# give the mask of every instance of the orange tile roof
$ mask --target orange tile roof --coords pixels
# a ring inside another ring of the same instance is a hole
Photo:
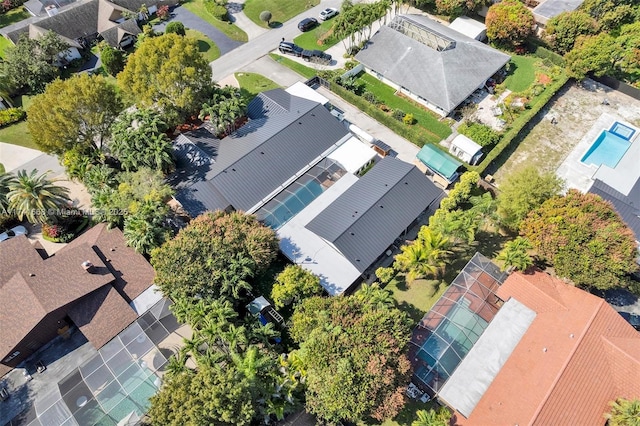
[[[608,409],[608,402],[618,397],[640,397],[640,335],[604,300],[541,272],[530,274],[513,273],[496,293],[504,301],[512,297],[536,312],[535,319],[507,361],[467,419],[457,413],[457,425],[602,425],[605,421],[603,415]]]

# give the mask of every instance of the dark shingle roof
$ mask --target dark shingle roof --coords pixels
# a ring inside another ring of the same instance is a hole
[[[453,110],[505,64],[509,61],[509,56],[478,41],[465,36],[424,16],[418,15],[403,15],[394,18],[394,22],[405,20],[429,33],[435,33],[439,37],[453,42],[452,48],[439,51],[424,44],[387,26],[382,27],[370,40],[367,46],[356,55],[356,59],[367,67],[379,73],[389,80],[407,89],[431,103],[441,108],[448,113]]]
[[[640,241],[640,178],[634,185],[628,195],[624,195],[597,178],[589,190],[589,192],[595,194],[612,203],[615,209],[620,215],[624,221],[634,233],[636,240]]]
[[[419,214],[435,201],[439,200],[443,191],[435,186],[425,175],[412,165],[391,157],[385,157],[368,172],[308,224],[306,228],[333,244],[361,273],[388,247]]]
[[[175,151],[180,169],[171,180],[180,189],[176,197],[192,216],[214,207],[224,209],[230,205],[237,210],[247,211],[260,203],[266,197],[348,134],[347,130],[320,104],[290,95],[280,88],[259,94],[249,106],[249,115],[254,118],[231,135],[218,142],[206,129],[182,135],[176,140]]]

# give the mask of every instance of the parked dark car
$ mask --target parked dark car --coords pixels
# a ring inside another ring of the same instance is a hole
[[[620,315],[635,328],[635,329],[640,331],[640,315],[624,312],[619,312]]]
[[[311,62],[323,64],[328,64],[332,61],[332,56],[322,51],[318,50],[303,50],[301,57],[307,62]]]
[[[298,25],[298,29],[303,32],[309,31],[311,29],[317,26],[318,25],[318,21],[314,18],[304,18]]]
[[[281,53],[288,54],[299,57],[302,56],[304,50],[302,47],[298,46],[291,42],[289,42],[281,41],[278,48]]]

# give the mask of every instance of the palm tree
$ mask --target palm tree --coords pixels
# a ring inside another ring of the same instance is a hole
[[[395,303],[395,300],[390,292],[384,289],[381,289],[377,282],[370,285],[364,283],[359,290],[353,295],[358,299],[362,301],[378,308],[384,308],[393,307]]]
[[[174,162],[172,154],[172,145],[164,133],[149,135],[148,139],[147,137],[144,157],[146,166],[153,169],[159,169],[166,173],[170,172],[174,166]]]
[[[448,248],[450,243],[448,239],[444,237],[439,233],[431,231],[428,227],[423,227],[419,232],[418,237],[414,243],[407,245],[401,247],[401,253],[396,256],[396,268],[406,273],[407,282],[411,283],[417,279],[430,275],[438,276],[444,269],[447,259],[452,253]]]
[[[496,259],[504,262],[503,270],[507,270],[509,272],[516,270],[524,271],[533,265],[533,261],[528,251],[534,248],[533,247],[529,240],[523,237],[518,237],[514,240],[506,243],[504,248]]]
[[[5,214],[9,211],[9,203],[7,195],[10,191],[10,186],[15,183],[16,177],[9,173],[2,173],[0,176],[0,213]]]
[[[14,211],[20,220],[26,219],[32,223],[44,223],[48,222],[49,218],[56,215],[56,211],[68,206],[72,202],[68,197],[69,189],[64,187],[55,185],[56,180],[51,180],[47,179],[48,171],[41,175],[37,176],[37,170],[33,169],[29,174],[26,170],[20,170],[17,175],[15,180],[9,183],[9,192],[5,195],[8,200],[9,209]]]
[[[221,272],[220,293],[235,299],[240,299],[242,295],[242,290],[249,292],[252,288],[251,284],[246,280],[253,276],[254,262],[251,258],[245,256],[241,253],[237,253],[230,261],[226,269]]]
[[[440,410],[436,411],[435,409],[425,410],[420,410],[416,412],[417,419],[412,422],[411,426],[449,426],[451,415],[450,411],[446,407],[442,407]]]
[[[138,214],[127,217],[124,223],[123,235],[128,246],[133,248],[137,252],[143,254],[149,254],[153,249],[162,245],[167,240],[168,236],[166,231],[156,220],[150,220],[142,214]]]
[[[629,400],[620,398],[610,403],[611,409],[610,413],[605,414],[605,418],[607,418],[609,426],[640,426],[640,399]]]

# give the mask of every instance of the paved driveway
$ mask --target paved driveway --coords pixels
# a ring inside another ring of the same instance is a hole
[[[220,50],[221,56],[238,47],[244,43],[232,40],[219,30],[211,25],[207,22],[188,10],[179,6],[173,9],[170,19],[154,26],[154,29],[163,32],[168,22],[175,21],[182,22],[186,28],[196,30],[203,33],[215,43]]]

